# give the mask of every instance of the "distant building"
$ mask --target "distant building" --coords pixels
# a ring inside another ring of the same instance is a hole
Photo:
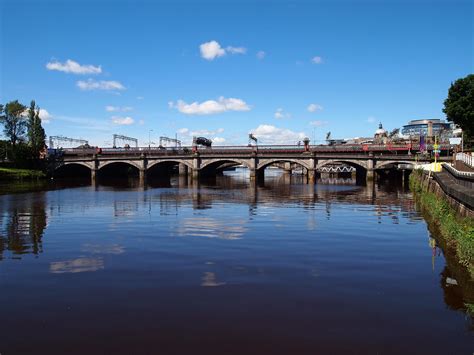
[[[378,128],[375,132],[374,137],[374,143],[386,143],[387,139],[388,139],[388,135],[387,131],[383,128],[382,123],[379,123],[379,127]]]
[[[454,128],[451,124],[444,121],[440,119],[423,119],[419,120],[414,120],[410,121],[407,125],[404,125],[401,131],[402,135],[407,136],[445,136],[451,136]]]
[[[346,144],[346,140],[342,139],[327,139],[326,141],[328,145],[337,145]]]

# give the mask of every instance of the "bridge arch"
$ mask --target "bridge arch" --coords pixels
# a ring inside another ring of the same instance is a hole
[[[301,159],[296,159],[276,158],[273,158],[269,159],[260,159],[257,166],[257,171],[260,171],[273,164],[278,163],[294,163],[303,167],[307,169],[311,169],[309,162],[309,161]]]
[[[161,159],[163,160],[158,160],[148,161],[147,168],[147,170],[152,169],[150,168],[156,167],[161,164],[171,163],[174,164],[185,164],[189,169],[193,168],[192,162],[186,160],[174,159]]]
[[[115,178],[136,177],[140,175],[141,166],[136,162],[132,160],[114,160],[112,161],[100,162],[98,170],[99,177],[111,177]]]
[[[341,159],[336,159],[332,160],[320,160],[316,166],[316,170],[318,170],[327,165],[336,164],[345,164],[353,167],[356,168],[356,171],[362,169],[365,171],[367,170],[367,163],[364,161],[355,160]]]
[[[114,160],[110,161],[100,161],[98,168],[100,170],[107,166],[109,166],[113,164],[116,165],[120,164],[124,165],[128,165],[135,168],[139,170],[142,168],[140,164],[132,160]]]
[[[86,162],[65,162],[65,163],[55,167],[53,175],[55,177],[62,178],[60,177],[81,178],[90,177],[92,168],[90,163]]]
[[[217,169],[217,167],[226,163],[235,163],[235,165],[243,165],[248,168],[250,168],[250,165],[248,161],[244,159],[234,158],[217,158],[215,159],[207,159],[202,162],[200,168],[201,170],[206,168],[210,168],[210,167],[215,165]]]
[[[91,171],[93,167],[92,163],[79,161],[75,162],[76,161],[71,161],[69,162],[64,162],[64,163],[60,165],[55,167],[55,170],[57,170],[70,166],[77,166],[77,165],[86,167],[87,168]]]
[[[413,161],[403,161],[393,160],[391,161],[378,161],[376,164],[375,169],[384,169],[386,166],[396,164],[408,164],[413,166],[417,163]]]

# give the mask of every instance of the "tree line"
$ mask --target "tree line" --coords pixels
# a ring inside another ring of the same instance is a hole
[[[44,129],[42,126],[40,115],[40,109],[32,99],[29,107],[22,104],[17,100],[11,101],[4,105],[0,104],[0,121],[3,125],[4,136],[8,139],[1,141],[0,149],[0,161],[12,162],[15,167],[39,167],[41,155],[44,153],[46,146],[45,142],[46,136]]]

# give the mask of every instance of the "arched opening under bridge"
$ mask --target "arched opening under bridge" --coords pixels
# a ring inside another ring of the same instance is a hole
[[[316,170],[320,178],[326,178],[331,177],[331,172],[325,172],[325,167],[334,166],[346,166],[354,168],[356,172],[343,172],[340,174],[335,173],[335,176],[343,178],[353,178],[355,174],[356,184],[365,184],[367,177],[367,169],[366,165],[362,162],[355,161],[349,160],[325,160],[318,163]]]
[[[388,162],[382,162],[378,164],[375,170],[377,172],[377,176],[380,181],[385,182],[403,184],[407,182],[411,173],[413,169],[413,162],[395,161],[390,161]]]
[[[91,169],[84,164],[78,163],[68,163],[59,167],[54,171],[53,176],[55,178],[71,178],[86,179],[90,179],[91,175]]]
[[[119,179],[130,178],[139,178],[139,168],[132,164],[125,162],[112,162],[101,166],[98,171],[98,178],[115,178]]]
[[[247,164],[244,160],[235,159],[216,159],[208,162],[204,165],[201,166],[200,174],[203,176],[208,176],[223,175],[224,171],[228,171],[235,170],[235,168],[241,166],[245,168],[249,168]]]
[[[297,159],[267,159],[259,162],[257,169],[256,174],[258,180],[263,180],[267,177],[278,183],[289,184],[293,182],[301,182],[308,183],[308,167],[305,162]]]
[[[148,165],[146,172],[147,184],[153,187],[167,187],[187,185],[187,179],[186,174],[189,168],[186,164],[178,161],[159,161]],[[180,173],[180,169],[184,169],[185,170]]]

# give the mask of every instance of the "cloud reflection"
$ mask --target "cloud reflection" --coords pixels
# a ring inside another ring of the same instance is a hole
[[[244,220],[225,221],[207,217],[194,217],[184,219],[182,223],[177,228],[177,233],[181,236],[196,236],[212,238],[233,239],[240,239],[247,230],[245,225],[246,221]]]
[[[57,262],[52,262],[50,265],[50,273],[69,273],[90,272],[94,272],[99,270],[104,269],[104,262],[102,258],[88,258],[82,257],[80,258]]]
[[[83,252],[88,252],[94,254],[108,254],[117,255],[122,254],[125,252],[125,248],[122,246],[118,244],[103,245],[99,244],[84,244],[81,248]]]
[[[206,287],[214,287],[221,286],[227,284],[224,282],[217,282],[216,280],[216,276],[214,272],[205,272],[203,278],[202,276],[202,281],[201,286]]]

